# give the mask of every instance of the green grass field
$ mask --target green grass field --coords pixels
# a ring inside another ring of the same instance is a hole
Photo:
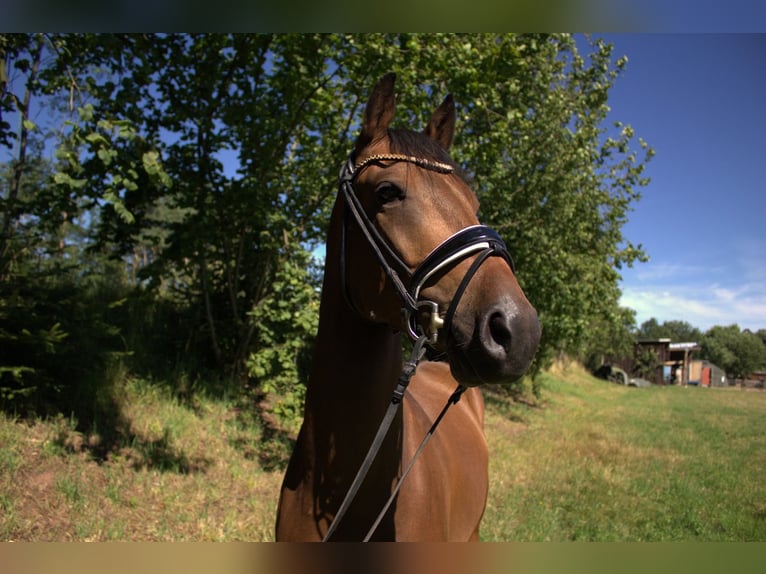
[[[484,540],[551,541],[766,541],[766,393],[755,391],[685,387],[626,388],[592,378],[579,369],[571,367],[564,372],[545,375],[545,407],[536,412],[500,406],[489,410],[487,429],[491,455],[491,491],[482,533]]]
[[[487,393],[487,434],[491,452],[490,495],[481,535],[486,541],[766,541],[766,392],[733,389],[666,388],[626,388],[592,378],[575,366],[544,374],[542,401],[536,405],[511,402],[503,396]],[[75,432],[73,422],[63,418],[31,423],[0,414],[0,540],[236,540],[271,541],[279,485],[287,451],[286,442],[266,429],[246,404],[200,398],[183,403],[157,387],[133,379],[126,384],[123,411],[132,431],[130,441],[98,460],[91,455],[100,438]]]

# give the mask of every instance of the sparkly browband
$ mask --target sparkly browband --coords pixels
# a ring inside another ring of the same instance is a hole
[[[355,174],[371,163],[379,161],[402,161],[415,164],[420,167],[442,173],[453,173],[455,169],[453,166],[442,162],[401,154],[374,154],[355,164],[354,169]]]

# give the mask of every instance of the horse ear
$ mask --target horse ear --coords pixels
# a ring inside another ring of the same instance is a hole
[[[385,133],[394,116],[395,101],[394,86],[396,77],[396,73],[388,73],[380,79],[374,88],[368,100],[364,115],[364,123],[356,144],[356,150],[359,151],[377,138],[382,137]]]
[[[455,129],[456,117],[455,105],[453,96],[450,93],[444,100],[437,110],[433,114],[427,126],[423,131],[425,135],[439,143],[447,151],[452,143]]]

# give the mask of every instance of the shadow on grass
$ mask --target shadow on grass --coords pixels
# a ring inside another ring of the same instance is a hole
[[[158,470],[162,472],[172,472],[180,474],[189,474],[206,471],[212,465],[212,460],[205,457],[188,457],[183,451],[173,447],[166,432],[164,436],[158,439],[148,440],[134,437],[131,446],[120,449],[119,454],[129,460],[132,467],[137,470]]]
[[[204,472],[211,466],[212,460],[203,456],[190,457],[182,450],[173,446],[169,430],[165,430],[160,438],[150,438],[133,432],[130,423],[115,406],[114,411],[108,414],[101,411],[97,425],[89,420],[78,421],[74,424],[70,424],[60,417],[58,431],[52,442],[65,452],[74,453],[85,453],[99,464],[122,459],[135,470],[154,470],[184,474]]]
[[[524,423],[528,423],[528,419],[527,415],[530,410],[537,410],[543,407],[533,400],[527,398],[520,394],[490,387],[485,387],[482,392],[486,406],[491,408],[512,422]]]
[[[264,430],[262,437],[256,445],[252,440],[242,436],[230,439],[230,445],[241,452],[247,460],[257,460],[261,467],[267,472],[282,471],[286,468],[296,440],[283,431],[269,428]]]
[[[266,472],[283,471],[287,466],[296,441],[295,437],[289,432],[279,426],[269,411],[262,395],[246,394],[238,407],[234,409],[234,421],[238,432],[229,441],[232,447],[241,452],[247,460],[256,460]]]
[[[261,466],[267,471],[284,471],[286,468],[293,450],[296,441],[284,431],[267,426],[264,426],[262,447],[258,454],[258,459]]]

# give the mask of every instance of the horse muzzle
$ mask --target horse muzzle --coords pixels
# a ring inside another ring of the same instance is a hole
[[[458,382],[466,386],[476,386],[484,384],[508,384],[518,379],[526,373],[538,348],[541,334],[541,328],[535,309],[527,303],[528,308],[521,309],[511,301],[493,305],[485,311],[477,314],[468,314],[472,321],[466,318],[461,321],[456,321],[449,335],[447,346],[447,355],[452,373]]]
[[[541,330],[536,311],[526,298],[515,279],[514,264],[506,245],[495,231],[485,226],[477,225],[462,230],[448,239],[433,251],[412,275],[413,297],[417,302],[417,312],[409,316],[409,328],[411,338],[426,333],[431,347],[445,349],[453,374],[460,383],[469,386],[491,383],[498,384],[509,383],[519,378],[527,371],[538,348]],[[459,262],[473,257],[447,306],[443,318],[439,313],[439,304],[420,298],[422,286],[454,268]]]

